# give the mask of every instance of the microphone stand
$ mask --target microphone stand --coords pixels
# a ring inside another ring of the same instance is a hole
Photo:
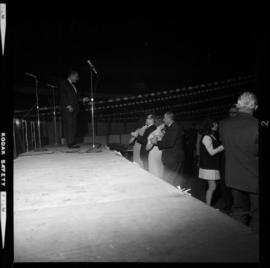
[[[15,130],[15,126],[13,125],[13,150],[14,148],[13,153],[13,159],[16,158],[17,158],[17,154],[16,143],[16,137]],[[14,124],[14,118],[13,120],[13,124]]]
[[[94,116],[94,101],[93,84],[93,73],[92,66],[90,66],[90,76],[91,94],[91,111],[92,135],[92,148],[90,148],[85,152],[90,153],[98,152],[98,144],[95,144],[95,133]]]
[[[37,116],[38,132],[38,137],[39,147],[35,150],[38,151],[43,151],[47,149],[42,149],[41,142],[41,138],[40,123],[39,105],[38,90],[38,80],[39,79],[35,78],[35,89],[37,105]]]
[[[52,85],[48,84],[48,86],[52,89],[53,101],[53,110],[54,124],[54,128],[55,144],[53,145],[57,146],[59,145],[57,141],[57,128],[56,113],[55,98],[55,92],[54,90],[56,87]]]
[[[38,81],[37,76],[32,75],[27,73],[24,73],[27,75],[35,79],[35,89],[36,101],[37,117],[38,139],[39,147],[34,150],[35,151],[37,152],[42,151],[47,151],[47,149],[43,148],[42,149],[41,143],[41,139],[40,122],[39,106],[38,89]]]

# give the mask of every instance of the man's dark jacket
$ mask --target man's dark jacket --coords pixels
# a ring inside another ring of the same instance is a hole
[[[78,113],[79,109],[78,97],[78,93],[76,93],[73,87],[68,80],[61,80],[60,83],[60,106],[62,111],[66,112],[68,111],[66,107],[69,105],[71,105],[72,106],[74,110],[73,113]]]
[[[232,118],[226,119],[220,122],[219,133],[220,131],[220,139],[225,149],[225,182],[228,187],[248,192],[258,193],[259,189],[258,164],[258,120],[248,113],[239,112],[237,116]]]
[[[182,140],[182,130],[179,125],[175,122],[169,127],[167,127],[166,131],[161,141],[158,141],[157,144],[159,149],[162,150],[162,161],[165,166],[170,165],[174,163],[178,163],[183,161],[184,160],[184,156]]]

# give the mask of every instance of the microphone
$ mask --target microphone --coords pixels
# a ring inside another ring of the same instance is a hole
[[[95,68],[89,59],[88,61],[87,59],[87,62],[95,73],[97,76],[97,72]]]
[[[49,84],[46,85],[52,88],[58,88],[56,86]]]
[[[30,73],[27,73],[26,71],[25,75],[27,75],[36,79],[37,77],[37,76]]]

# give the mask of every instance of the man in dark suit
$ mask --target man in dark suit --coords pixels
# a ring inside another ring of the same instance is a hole
[[[77,120],[77,116],[79,109],[79,100],[78,93],[77,89],[74,84],[79,80],[79,75],[77,71],[70,71],[67,79],[60,82],[60,104],[62,116],[64,130],[64,134],[68,148],[79,148],[80,146],[75,144],[76,130]],[[81,100],[85,102],[89,101],[89,97],[86,97]]]
[[[163,179],[169,183],[175,186],[177,185],[176,178],[181,168],[182,163],[184,159],[184,155],[182,141],[182,130],[179,125],[175,121],[174,114],[171,112],[166,112],[164,116],[164,122],[166,126],[165,134],[161,140],[153,139],[151,143],[157,144],[158,148],[162,151],[162,160],[164,167]],[[184,183],[183,177],[180,185]]]
[[[223,212],[227,213],[227,214],[231,213],[232,204],[233,202],[232,197],[231,188],[227,187],[225,183],[225,151],[221,152],[220,165],[221,180],[220,181],[220,189],[221,199],[223,202],[223,207],[221,208]],[[238,110],[236,106],[236,104],[235,104],[231,106],[228,113],[228,118],[232,118],[238,115]],[[226,117],[225,121],[227,119]]]
[[[255,95],[249,92],[244,92],[238,99],[237,105],[238,111],[237,116],[223,120],[220,124],[220,135],[221,141],[225,149],[225,184],[232,189],[233,200],[232,215],[234,218],[245,224],[249,224],[256,232],[258,229],[259,188],[258,165],[258,120],[252,116],[257,107],[257,100]]]
[[[146,128],[143,135],[137,135],[136,138],[137,142],[141,144],[140,154],[140,158],[143,163],[143,165],[144,169],[148,171],[148,155],[149,153],[146,149],[146,145],[148,141],[148,136],[156,129],[155,122],[155,117],[153,114],[149,114],[146,119]]]

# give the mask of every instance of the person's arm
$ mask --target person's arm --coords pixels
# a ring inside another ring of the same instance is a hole
[[[144,136],[138,135],[137,138],[137,142],[138,142],[143,145],[146,145],[148,141],[148,137],[151,132],[155,130],[156,129],[152,127],[148,127],[150,128],[146,129],[143,135]]]
[[[213,156],[218,153],[223,151],[224,149],[223,145],[221,145],[214,149],[213,147],[212,140],[209,136],[204,136],[204,139],[203,137],[202,142],[206,148],[208,152],[211,156]]]
[[[201,134],[198,133],[197,135],[196,144],[196,155],[199,156],[200,152],[200,146]]]
[[[62,81],[60,85],[60,89],[61,101],[63,105],[68,111],[72,112],[73,110],[69,96],[69,95],[65,81]]]
[[[131,137],[129,141],[129,145],[133,145],[136,139],[135,137]]]
[[[148,140],[147,138],[148,141],[146,145],[146,150],[149,151],[152,149],[154,145],[151,141],[154,136],[155,135],[151,134],[148,136]]]
[[[168,149],[169,148],[173,148],[179,135],[181,135],[181,134],[178,127],[176,125],[175,128],[167,131],[167,133],[163,136],[162,140],[158,141],[157,140],[157,145],[160,150]]]
[[[147,136],[146,138],[144,134],[144,136],[138,135],[137,138],[137,140],[140,144],[145,145],[146,145],[148,140],[147,141]]]
[[[139,134],[139,129],[136,130],[130,133],[131,136],[136,138]]]
[[[139,131],[139,129],[135,130],[135,131],[130,133],[131,137],[129,141],[129,144],[132,145],[133,145],[135,141],[137,138]]]

